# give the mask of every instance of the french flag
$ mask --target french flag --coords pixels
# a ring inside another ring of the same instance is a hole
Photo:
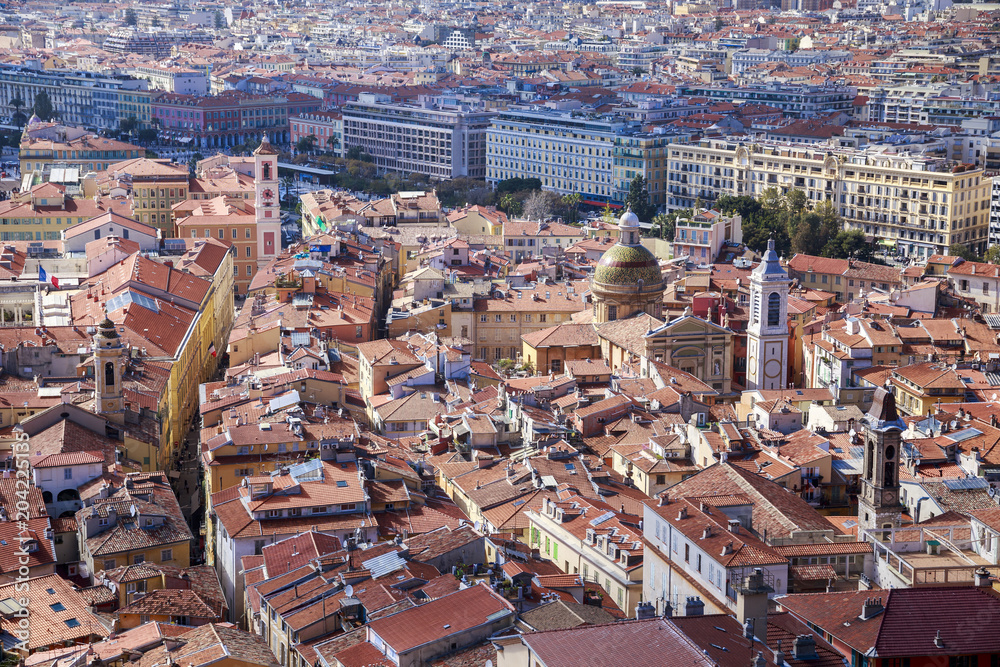
[[[59,289],[59,284],[58,279],[54,276],[48,276],[47,272],[41,267],[39,267],[39,276],[38,280],[41,282],[46,282],[51,283],[54,288]]]

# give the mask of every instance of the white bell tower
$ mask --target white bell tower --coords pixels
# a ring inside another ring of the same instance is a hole
[[[747,390],[776,390],[786,388],[789,362],[789,335],[787,306],[789,294],[790,280],[779,259],[772,240],[768,240],[768,247],[760,264],[752,271],[750,281],[750,319],[747,331]]]
[[[280,251],[280,217],[278,167],[278,153],[271,145],[265,133],[262,137],[260,146],[254,151],[254,174],[256,198],[255,202],[256,216],[257,266],[260,268],[275,258]]]

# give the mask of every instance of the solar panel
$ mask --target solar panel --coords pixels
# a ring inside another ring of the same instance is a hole
[[[590,521],[590,525],[595,527],[611,519],[615,516],[613,511],[608,511],[601,515]]]
[[[363,567],[371,571],[371,578],[375,579],[400,569],[406,566],[406,561],[401,558],[398,552],[391,552],[362,562]]]
[[[971,477],[962,479],[945,480],[944,484],[950,491],[984,489],[989,487],[989,483],[986,479],[978,477]]]
[[[947,435],[947,437],[956,442],[960,442],[979,436],[983,435],[983,432],[975,428],[967,428]]]

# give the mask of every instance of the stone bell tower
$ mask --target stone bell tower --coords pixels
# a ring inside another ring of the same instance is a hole
[[[124,423],[124,405],[122,383],[122,355],[124,348],[114,323],[107,317],[98,326],[93,341],[94,374],[95,386],[95,411],[120,425]]]

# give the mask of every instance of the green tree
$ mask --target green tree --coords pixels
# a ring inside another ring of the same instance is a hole
[[[510,217],[515,217],[520,215],[523,209],[521,201],[516,198],[512,192],[506,192],[500,197],[499,207]]]
[[[984,255],[984,261],[990,262],[995,264],[1000,263],[1000,245],[991,245],[987,250]]]
[[[811,255],[819,255],[825,246],[827,241],[821,235],[821,220],[819,216],[810,212],[797,218],[795,226],[789,226],[791,242],[791,247],[793,252]]]
[[[631,73],[635,76],[640,76],[644,74],[645,70],[638,66],[636,66],[632,68]]]
[[[125,24],[129,26],[136,26],[138,21],[136,13],[134,8],[130,7],[126,9],[124,17]]]
[[[576,223],[579,219],[579,206],[582,200],[580,193],[573,193],[562,196],[562,203],[567,212],[567,218],[569,223]]]
[[[296,152],[304,154],[309,154],[314,151],[317,143],[317,137],[311,134],[310,135],[300,138],[296,144]]]
[[[868,242],[863,232],[859,230],[842,230],[833,235],[825,245],[821,253],[823,256],[840,259],[847,259],[852,258],[869,263],[876,262],[874,245]]]
[[[120,119],[118,131],[120,136],[125,137],[130,137],[138,128],[139,124],[138,119],[134,116],[130,116],[121,120]]]
[[[665,240],[672,240],[674,236],[674,232],[677,219],[690,217],[694,213],[690,208],[685,210],[659,214],[653,218],[651,231],[653,235]]]
[[[959,257],[968,261],[975,261],[977,258],[976,254],[969,249],[966,245],[959,243],[955,243],[950,246],[948,250],[948,256]]]
[[[159,131],[155,128],[146,128],[138,131],[138,140],[143,143],[157,143]]]
[[[372,156],[364,151],[360,146],[353,146],[347,149],[346,156],[347,160],[355,160],[363,162],[373,162]]]
[[[610,204],[606,204],[602,210],[601,217],[602,221],[608,224],[614,224],[616,220],[615,210],[612,208]]]
[[[656,213],[656,206],[649,204],[649,195],[644,177],[641,174],[634,177],[629,186],[629,190],[625,200],[625,205],[633,211],[642,222],[650,222]]]
[[[516,192],[535,190],[540,190],[542,186],[541,180],[537,178],[521,178],[515,177],[498,182],[496,187],[497,193]]]
[[[213,17],[213,24],[215,29],[221,29],[225,27],[226,23],[225,18],[221,10],[216,10]]]
[[[150,22],[150,26],[154,28],[158,28],[162,27],[162,23],[160,17],[158,16],[154,16]]]
[[[338,149],[340,145],[340,138],[335,135],[331,135],[328,139],[326,143],[328,149],[335,153]]]
[[[721,195],[716,202],[716,206],[719,210],[728,215],[737,214],[744,218],[758,214],[762,211],[762,204],[750,196],[745,195],[739,196]]]
[[[40,91],[35,97],[33,108],[33,112],[40,119],[44,121],[50,121],[55,115],[51,99],[47,91]]]
[[[12,120],[12,124],[16,126],[21,127],[25,125],[27,118],[22,110],[25,105],[24,99],[16,97],[10,101],[9,106],[13,111]]]
[[[195,152],[197,153],[192,154],[190,158],[188,164],[190,173],[193,177],[196,175],[197,163],[206,158],[199,152]]]

